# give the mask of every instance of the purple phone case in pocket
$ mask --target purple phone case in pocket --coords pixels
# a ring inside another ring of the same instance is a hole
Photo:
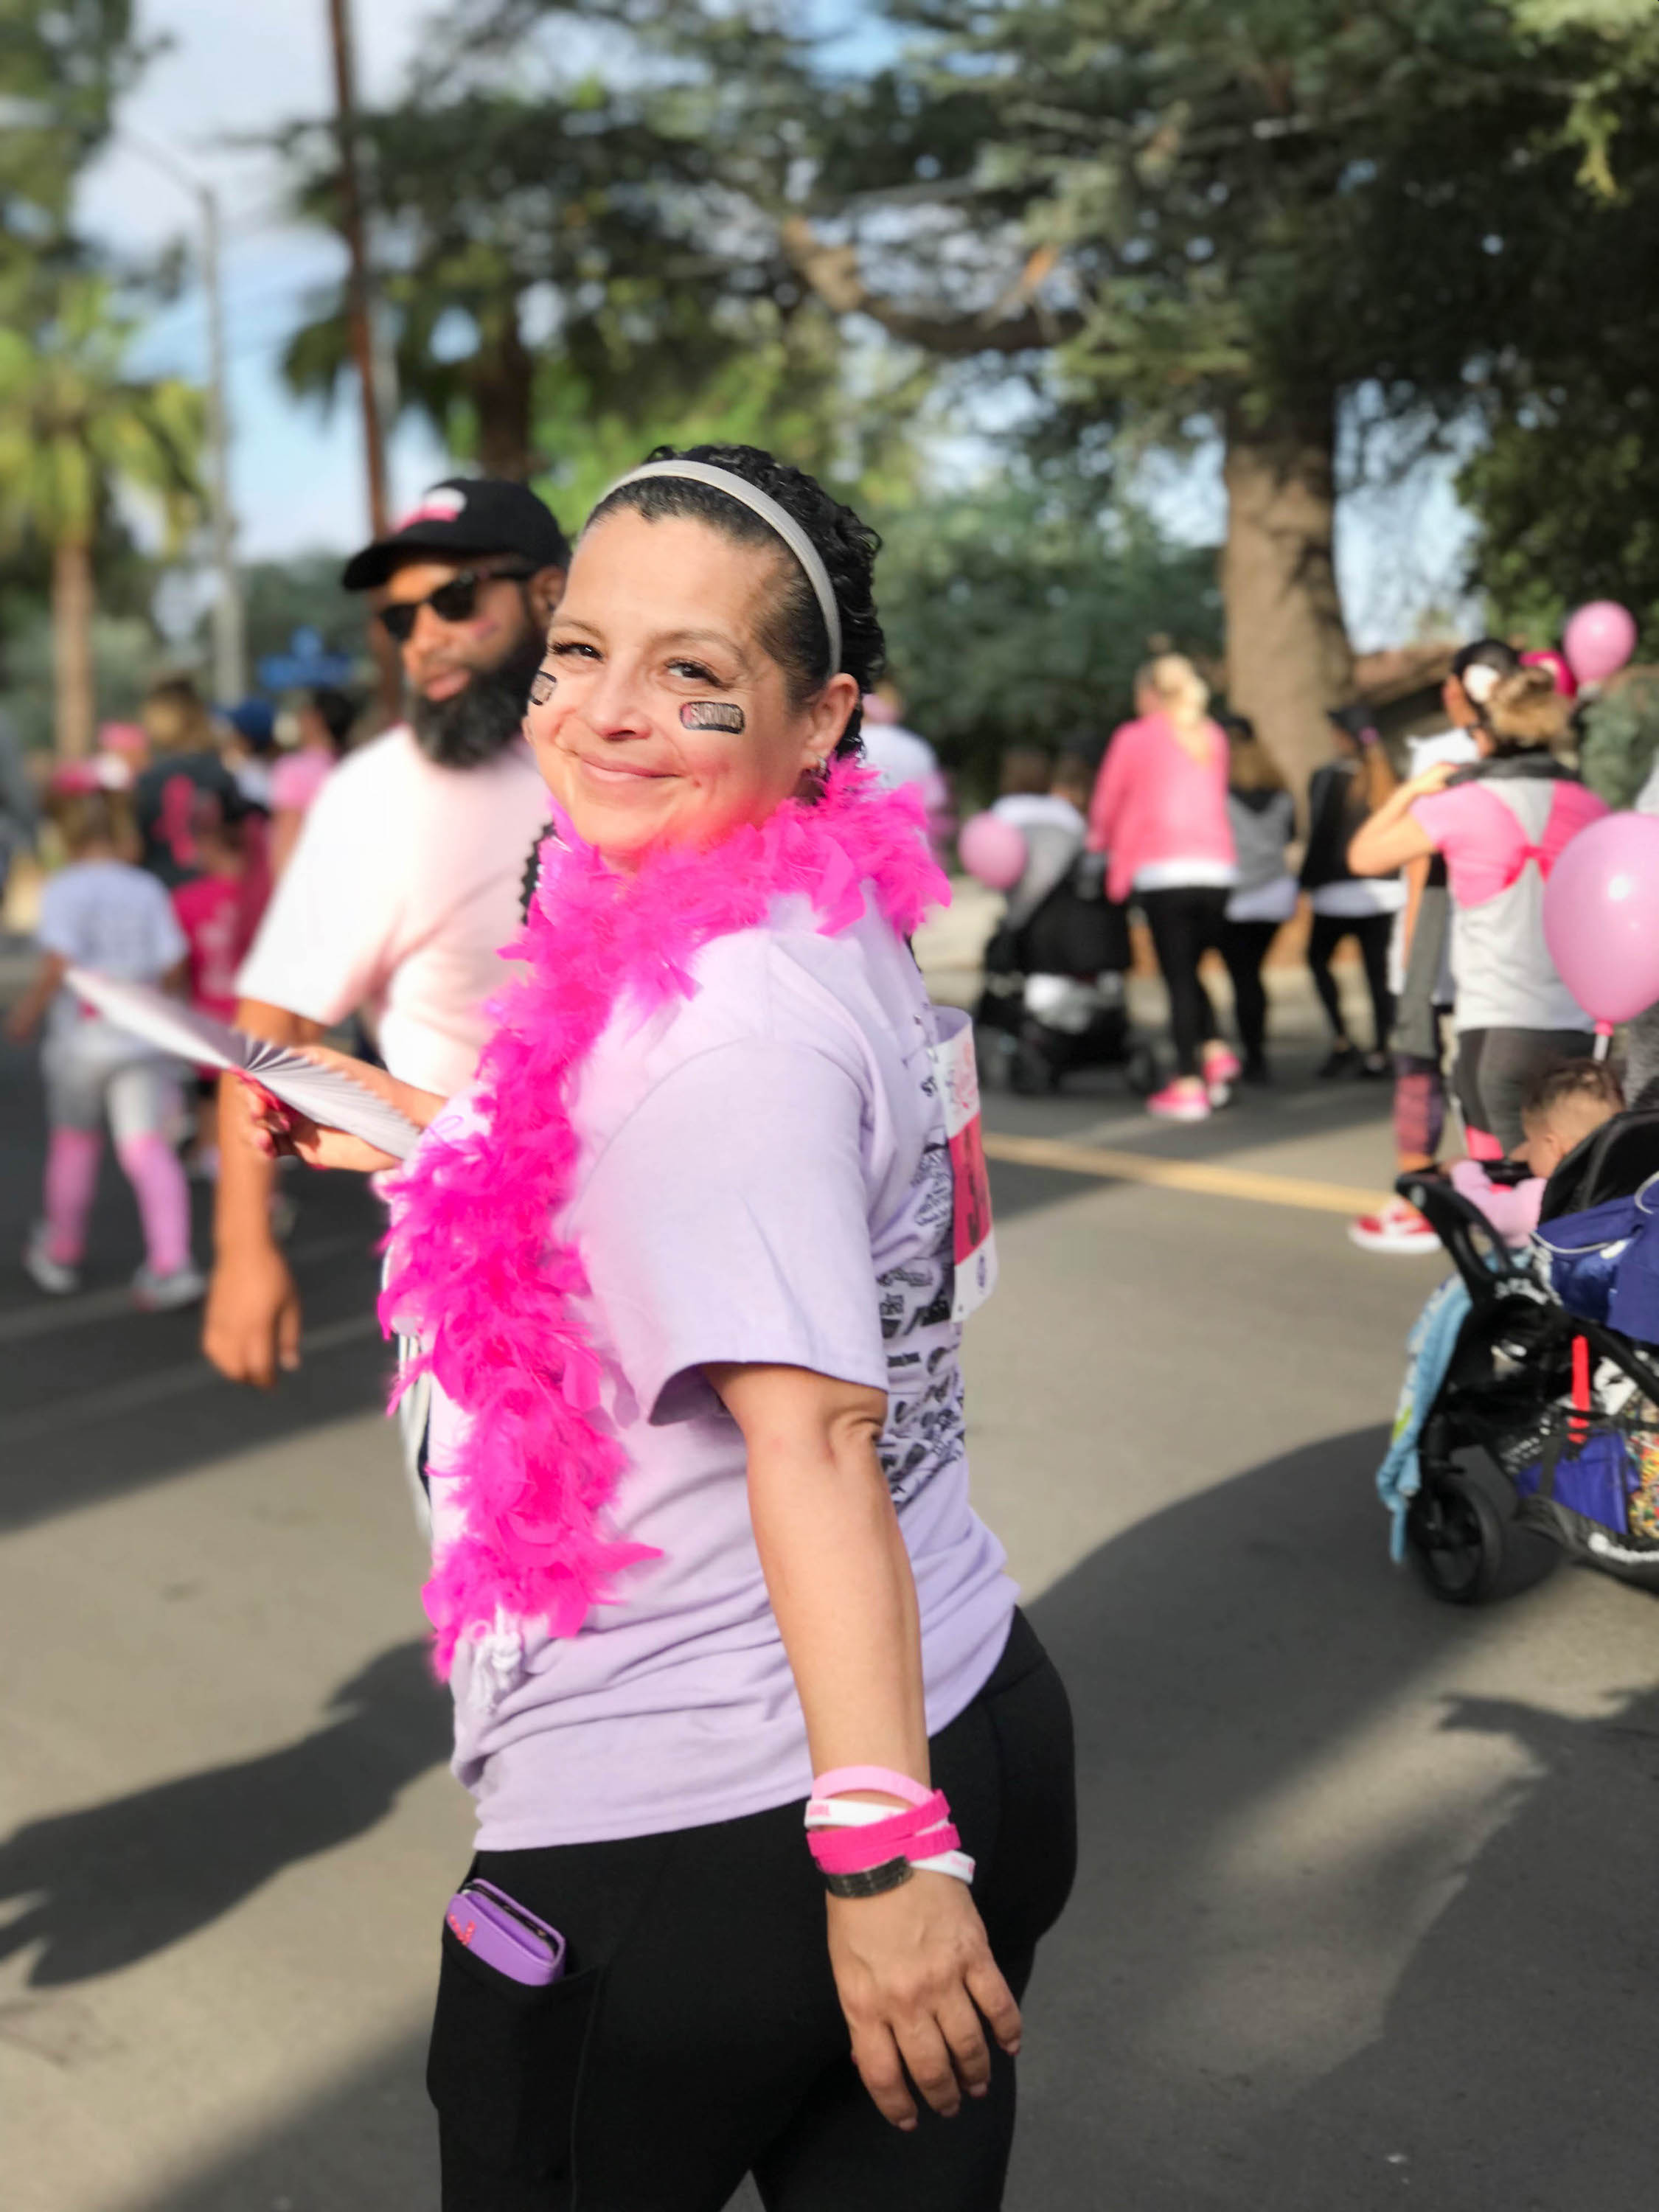
[[[450,1899],[445,1923],[458,1942],[484,1963],[517,1983],[532,1986],[546,1985],[560,1978],[564,1970],[565,1940],[558,1932],[491,1883],[475,1879],[466,1883]]]

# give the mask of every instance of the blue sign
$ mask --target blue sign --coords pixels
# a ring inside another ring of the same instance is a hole
[[[258,683],[267,690],[273,691],[342,686],[350,679],[355,665],[352,656],[327,650],[320,633],[313,627],[303,624],[293,631],[289,653],[262,657],[258,665]]]

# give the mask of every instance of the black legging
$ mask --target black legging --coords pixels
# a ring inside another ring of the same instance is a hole
[[[918,2130],[902,2135],[878,2114],[854,2069],[827,1954],[823,1885],[806,1850],[799,1802],[744,1818],[656,1837],[478,1855],[472,1869],[561,1929],[568,1942],[568,1978],[545,1990],[525,1990],[481,1964],[446,1930],[428,2083],[440,2113],[443,2212],[564,2212],[575,2203],[604,2212],[720,2212],[750,2171],[769,2212],[990,2212],[1000,2206],[1015,2113],[1015,2066],[994,2048],[990,2091],[944,2121],[921,2105]],[[978,1863],[974,1892],[1000,1966],[1018,1996],[1030,1975],[1036,1944],[1064,1906],[1076,1859],[1072,1722],[1062,1684],[1029,1624],[1017,1613],[1004,1654],[984,1690],[931,1744],[932,1779],[947,1793],[963,1847]]]
[[[1229,973],[1234,995],[1236,1019],[1247,1066],[1260,1066],[1264,1060],[1268,1001],[1261,975],[1267,955],[1283,923],[1274,921],[1237,921],[1224,920],[1218,947]]]
[[[1189,1078],[1200,1074],[1202,1046],[1219,1035],[1212,1006],[1200,975],[1200,963],[1205,952],[1219,945],[1229,890],[1218,886],[1182,886],[1135,893],[1136,900],[1146,916],[1169,998],[1170,1023],[1177,1074]]]
[[[1389,951],[1396,916],[1391,912],[1355,916],[1313,914],[1307,954],[1308,963],[1316,988],[1338,1044],[1350,1042],[1331,965],[1334,951],[1344,938],[1352,936],[1359,946],[1373,1016],[1376,1050],[1385,1051],[1394,1019],[1394,1001],[1388,982]]]

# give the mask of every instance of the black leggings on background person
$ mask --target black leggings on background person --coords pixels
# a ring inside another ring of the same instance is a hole
[[[1342,939],[1352,936],[1359,948],[1372,1010],[1376,1051],[1386,1051],[1394,1016],[1394,1002],[1388,981],[1389,951],[1396,916],[1391,912],[1357,916],[1313,915],[1306,957],[1314,984],[1339,1046],[1350,1042],[1331,960]]]
[[[1170,1024],[1177,1075],[1198,1076],[1202,1047],[1219,1034],[1212,1006],[1200,977],[1200,964],[1206,951],[1220,946],[1228,890],[1219,886],[1200,885],[1137,891],[1134,898],[1146,919],[1169,999]]]
[[[826,1948],[824,1893],[794,1805],[662,1836],[478,1855],[471,1869],[565,1934],[568,1978],[545,1989],[526,1989],[493,1972],[446,1931],[428,2084],[440,2116],[444,2212],[720,2212],[750,2171],[768,2212],[997,2212],[1015,2121],[1014,2064],[993,2046],[990,2090],[944,2120],[921,2105],[917,2130],[902,2134],[880,2116],[854,2069]],[[1017,1613],[1001,1659],[979,1697],[931,1741],[932,1782],[947,1794],[963,1848],[977,1861],[975,1896],[999,1964],[1017,1996],[1024,1993],[1038,1940],[1060,1914],[1075,1868],[1075,1804],[1071,1717],[1061,1681],[1024,1616]]]
[[[1218,948],[1229,974],[1234,994],[1235,1015],[1247,1072],[1260,1073],[1265,1068],[1265,1046],[1268,1001],[1261,975],[1267,956],[1283,924],[1276,921],[1224,921]]]

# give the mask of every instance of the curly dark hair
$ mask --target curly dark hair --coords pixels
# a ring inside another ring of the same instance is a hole
[[[660,445],[646,456],[647,461],[693,460],[725,469],[771,496],[801,526],[823,559],[836,595],[842,630],[842,670],[855,677],[861,694],[872,689],[885,667],[884,640],[872,596],[872,573],[881,539],[854,511],[835,500],[815,478],[763,450],[744,445],[704,444],[681,450]],[[816,595],[799,563],[762,519],[714,487],[690,479],[659,478],[625,486],[599,502],[584,527],[617,508],[629,507],[649,520],[683,516],[705,521],[733,543],[774,549],[778,554],[775,594],[761,617],[760,636],[766,651],[785,671],[792,704],[799,707],[817,692],[833,673],[828,633]],[[855,705],[836,749],[839,756],[860,753],[862,705]]]

